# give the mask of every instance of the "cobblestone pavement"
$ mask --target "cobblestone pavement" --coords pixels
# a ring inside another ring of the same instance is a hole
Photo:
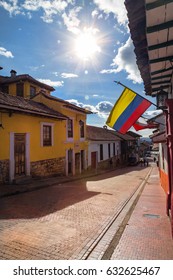
[[[113,254],[111,259],[115,259],[146,260],[173,260],[173,240],[171,235],[171,231],[169,218],[166,214],[166,197],[164,192],[159,183],[159,176],[157,167],[155,166],[152,171],[146,185],[132,214],[129,220],[121,237],[120,241]]]
[[[95,240],[100,232],[109,222],[112,217],[128,197],[141,183],[147,175],[151,167],[144,167],[137,166],[124,169],[112,171],[108,173],[78,181],[59,184],[45,188],[25,193],[2,198],[0,200],[0,259],[72,259],[79,259],[82,252],[87,250],[91,242]]]

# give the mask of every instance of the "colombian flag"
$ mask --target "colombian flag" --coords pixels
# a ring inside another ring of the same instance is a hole
[[[158,128],[159,124],[153,123],[141,122],[143,121],[138,120],[133,124],[133,128],[134,127],[136,131],[146,129],[151,129]]]
[[[151,104],[151,102],[144,98],[139,95],[128,88],[125,88],[124,90],[111,111],[106,123],[108,126],[120,132],[120,133],[125,134],[129,129],[148,108]]]

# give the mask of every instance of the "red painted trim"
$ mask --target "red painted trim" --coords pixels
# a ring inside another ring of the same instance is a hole
[[[142,102],[132,114],[124,124],[121,128],[120,131],[122,134],[127,132],[128,130],[136,121],[148,108],[151,104],[148,100],[144,99]]]
[[[160,181],[161,185],[165,192],[166,193],[170,192],[169,191],[169,178],[167,173],[165,173],[165,171],[161,169],[159,169],[160,177]]]

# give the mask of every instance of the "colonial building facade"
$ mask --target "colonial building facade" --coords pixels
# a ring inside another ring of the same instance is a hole
[[[14,182],[27,176],[38,177],[64,175],[72,175],[80,173],[87,167],[87,160],[88,148],[86,140],[86,117],[89,111],[78,107],[58,98],[54,97],[49,94],[55,89],[45,84],[41,83],[28,75],[19,75],[12,69],[10,77],[0,76],[0,167],[0,182]]]

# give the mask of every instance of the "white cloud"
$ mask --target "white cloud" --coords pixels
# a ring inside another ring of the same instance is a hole
[[[7,51],[5,48],[1,47],[0,48],[0,55],[4,56],[8,58],[13,58],[14,57],[12,53],[10,52],[12,51]]]
[[[99,97],[99,95],[97,94],[93,94],[93,97]]]
[[[102,19],[103,17],[103,15],[101,13],[98,17],[98,19]]]
[[[61,87],[65,84],[64,83],[63,81],[52,81],[49,79],[36,79],[42,83],[49,85],[53,87]]]
[[[11,16],[14,15],[20,14],[27,15],[30,19],[32,15],[31,13],[34,12],[41,10],[44,14],[40,17],[44,20],[42,21],[49,23],[53,22],[53,17],[65,11],[65,7],[66,9],[69,4],[74,4],[74,0],[39,0],[26,0],[22,1],[14,0],[4,0],[0,1],[0,7],[2,7],[9,12]]]
[[[72,100],[66,100],[69,102],[75,105],[89,110],[93,112],[93,113],[97,113],[100,118],[104,118],[106,120],[113,106],[113,104],[108,101],[102,101],[100,102],[95,106],[89,104],[85,104],[74,99],[70,99]]]
[[[67,28],[67,30],[75,34],[79,34],[80,31],[78,27],[79,27],[80,21],[77,16],[78,16],[78,14],[81,10],[83,8],[79,7],[76,7],[72,9],[69,12],[69,14],[65,13],[64,12],[62,16],[64,23],[64,24]]]
[[[123,24],[126,25],[127,21],[127,13],[126,9],[124,5],[124,1],[120,0],[121,1],[113,0],[93,0],[93,2],[97,5],[100,10],[107,14],[112,13],[117,17],[117,20],[119,24]]]
[[[37,70],[45,67],[45,65],[43,64],[39,66],[29,66],[29,69],[32,71],[37,71]]]
[[[78,100],[73,99],[67,100],[65,100],[79,107],[89,110],[94,113],[97,113],[95,106],[88,104],[83,104],[82,102],[78,102]]]
[[[55,76],[59,76],[59,72],[56,71],[51,73],[55,75]]]
[[[99,13],[98,12],[97,10],[93,10],[91,14],[93,18],[97,17]]]
[[[159,110],[150,110],[152,111],[149,110],[144,113],[143,116],[147,118],[148,119],[149,119],[158,115],[162,113],[163,112],[160,108]]]
[[[78,75],[71,73],[62,73],[61,76],[63,78],[77,78],[78,76]]]
[[[101,70],[100,73],[105,74],[117,73],[123,71],[124,69],[127,73],[128,74],[127,79],[131,80],[135,83],[142,83],[142,81],[139,70],[136,63],[136,58],[134,52],[134,47],[131,38],[129,37],[125,44],[118,49],[118,53],[113,60],[113,63],[109,66],[113,67],[117,67],[116,68],[108,69]]]
[[[111,102],[107,101],[103,101],[99,102],[96,106],[96,111],[97,111],[99,116],[105,119],[107,118],[109,114],[112,109],[113,105]]]
[[[6,1],[2,0],[1,2],[0,0],[0,7],[2,7],[9,12],[10,16],[19,14],[23,13],[21,11],[21,9],[18,4],[18,0],[14,0]]]

